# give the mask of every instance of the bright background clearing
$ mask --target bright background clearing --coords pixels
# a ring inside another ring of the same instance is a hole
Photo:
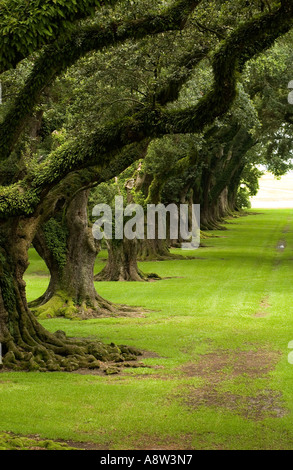
[[[293,208],[293,172],[289,172],[289,173],[278,180],[270,173],[266,173],[260,180],[260,189],[257,195],[251,199],[252,208]]]

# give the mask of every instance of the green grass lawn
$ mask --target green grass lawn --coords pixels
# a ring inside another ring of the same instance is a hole
[[[288,343],[293,340],[293,211],[288,209],[254,211],[251,215],[228,221],[225,231],[213,232],[214,237],[204,240],[205,247],[193,252],[185,252],[197,258],[175,261],[140,263],[140,268],[145,272],[154,272],[167,279],[146,283],[96,283],[97,290],[105,298],[118,303],[144,307],[148,310],[144,317],[73,321],[61,319],[42,320],[42,324],[50,331],[63,330],[70,336],[92,336],[108,343],[127,344],[154,353],[143,363],[151,367],[127,369],[120,375],[108,376],[71,373],[0,373],[0,432],[11,432],[25,436],[37,435],[42,439],[85,442],[105,449],[293,449],[293,365],[288,362]],[[48,274],[42,261],[32,249],[30,255],[31,263],[26,275],[28,299],[32,300],[43,293],[48,283]],[[101,252],[97,260],[96,272],[103,268],[105,253]],[[280,241],[286,245],[284,250],[277,248]]]

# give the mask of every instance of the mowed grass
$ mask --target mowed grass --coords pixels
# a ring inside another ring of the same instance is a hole
[[[108,318],[84,321],[52,319],[41,322],[49,331],[64,330],[69,336],[92,337],[107,342],[132,345],[154,354],[143,361],[147,368],[129,369],[117,376],[83,375],[76,373],[0,373],[0,431],[8,431],[23,435],[38,435],[44,439],[90,442],[107,449],[293,449],[293,366],[288,361],[288,344],[293,338],[293,212],[289,210],[261,210],[227,222],[225,230],[211,233],[214,237],[203,240],[204,247],[192,252],[183,252],[194,259],[139,263],[144,272],[156,272],[164,279],[147,283],[96,283],[97,290],[105,298],[117,303],[138,306],[148,310],[144,317],[130,318]],[[29,267],[26,274],[28,300],[32,300],[43,293],[49,280],[46,268],[35,252],[31,250]],[[105,252],[101,252],[96,262],[96,272],[103,268]],[[277,249],[281,242],[285,245],[285,249]]]

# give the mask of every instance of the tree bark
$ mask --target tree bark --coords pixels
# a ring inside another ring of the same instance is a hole
[[[17,370],[25,370],[56,371],[61,370],[72,371],[81,368],[99,368],[106,370],[105,362],[113,361],[118,363],[136,358],[139,352],[134,349],[123,346],[119,347],[113,344],[105,345],[100,342],[94,342],[87,340],[68,339],[64,332],[50,333],[39,323],[28,307],[25,290],[25,283],[23,279],[23,275],[28,265],[28,249],[32,241],[38,222],[38,217],[29,219],[14,219],[8,222],[1,222],[0,227],[0,340],[2,347],[3,364],[5,368]]]
[[[202,191],[201,192],[201,230],[220,230],[224,228],[220,224],[223,219],[219,215],[217,209],[218,199],[212,201],[210,196],[212,185],[212,170],[210,166],[204,170],[202,175],[201,184]]]
[[[163,261],[173,259],[179,259],[183,258],[182,256],[173,254],[170,251],[169,245],[167,240],[161,240],[157,238],[155,239],[151,239],[149,240],[147,239],[139,241],[138,258],[141,261]]]
[[[97,292],[94,285],[94,268],[98,247],[88,223],[87,207],[89,192],[85,190],[78,193],[69,204],[64,221],[60,220],[60,213],[55,215],[54,219],[49,220],[50,229],[49,234],[45,223],[37,232],[33,242],[35,248],[41,257],[45,260],[51,276],[49,285],[45,293],[38,299],[30,303],[30,307],[36,316],[40,318],[46,318],[59,317],[88,319],[103,316],[115,316],[122,315],[134,310],[129,307],[114,304],[102,298]],[[64,236],[64,246],[59,242]]]
[[[108,255],[107,264],[103,270],[95,276],[95,281],[135,281],[139,282],[146,281],[148,277],[138,268],[137,259],[137,240],[129,240],[126,239],[120,240],[107,241]]]

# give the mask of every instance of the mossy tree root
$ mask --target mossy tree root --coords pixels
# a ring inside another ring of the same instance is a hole
[[[147,281],[147,275],[137,268],[138,269],[132,269],[127,266],[128,269],[126,269],[122,266],[115,266],[107,264],[102,270],[102,271],[95,275],[94,280],[96,282],[124,281],[131,282],[143,282]]]
[[[2,360],[4,368],[15,370],[40,371],[72,371],[85,368],[106,370],[108,363],[122,364],[126,361],[135,361],[140,354],[138,350],[126,346],[106,345],[99,341],[94,341],[86,339],[67,338],[65,333],[60,331],[54,334],[46,330],[38,321],[28,307],[25,296],[25,284],[22,280],[10,278],[5,263],[0,271],[0,342],[2,346]]]
[[[139,245],[138,253],[137,258],[140,261],[157,261],[180,260],[187,259],[183,255],[172,253],[169,248],[168,243],[164,240],[143,240]]]
[[[60,291],[56,291],[52,297],[43,302],[42,301],[42,297],[29,303],[29,306],[33,314],[39,319],[45,319],[62,317],[63,318],[84,320],[96,318],[109,317],[131,316],[136,312],[139,315],[143,314],[141,309],[124,305],[116,304],[106,300],[97,294],[94,299],[84,300],[81,302],[74,299],[64,292]]]
[[[70,372],[82,369],[99,369],[106,372],[111,362],[121,366],[126,361],[136,361],[141,352],[134,348],[123,345],[118,346],[112,343],[108,345],[101,342],[85,339],[68,338],[63,331],[58,331],[53,334],[44,329],[28,311],[22,317],[19,323],[23,322],[25,317],[26,324],[20,329],[18,323],[14,323],[14,332],[13,337],[7,330],[5,336],[2,340],[3,362],[3,367],[12,370],[16,370],[39,371],[43,372],[50,371],[65,371]]]
[[[136,361],[138,356],[142,354],[136,349],[122,345],[118,346],[113,343],[108,345],[98,341],[94,342],[89,340],[81,340],[67,338],[64,332],[58,330],[47,342],[30,338],[27,344],[22,341],[18,344],[12,341],[7,341],[4,345],[6,353],[3,359],[3,365],[5,369],[14,370],[22,370],[46,372],[49,371],[63,371],[72,372],[81,369],[99,369],[106,373],[110,363],[114,363],[121,366],[127,361]]]

